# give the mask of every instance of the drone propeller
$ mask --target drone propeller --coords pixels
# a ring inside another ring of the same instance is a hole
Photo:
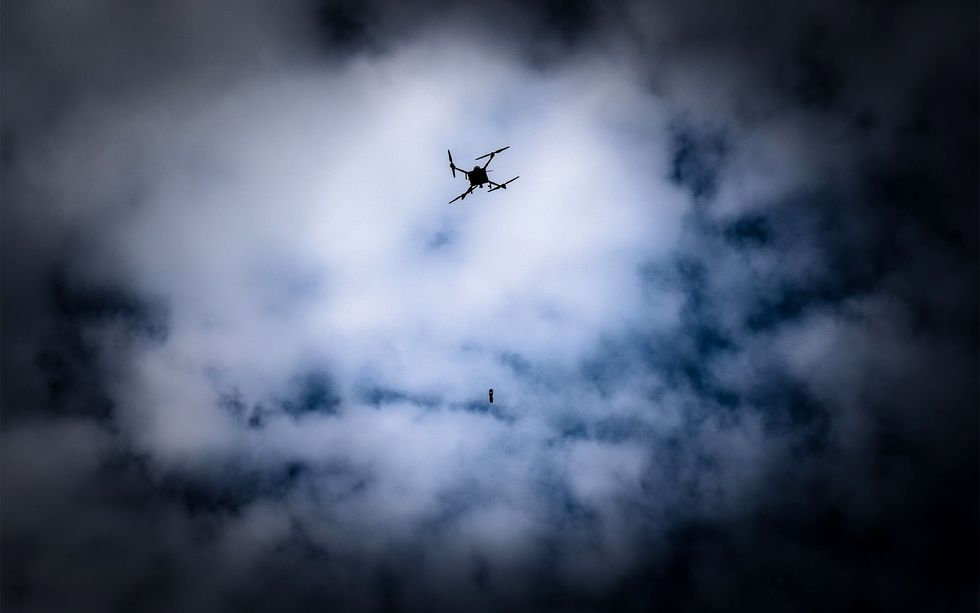
[[[470,188],[466,190],[466,191],[449,202],[449,204],[451,204],[456,201],[459,200],[464,200],[466,196],[472,193],[475,188],[475,186],[470,186]]]
[[[509,146],[505,147],[497,150],[479,157],[474,159],[479,160],[485,158],[489,156],[494,155],[503,151],[509,148]]]
[[[503,183],[497,185],[488,190],[488,192],[493,191],[499,189],[506,189],[507,184],[508,184],[514,181],[520,177],[518,176],[515,177]]]
[[[447,152],[449,159],[449,165],[452,171],[452,173],[454,178],[456,177],[455,172],[456,168],[454,164],[452,158],[451,153],[447,148]]]

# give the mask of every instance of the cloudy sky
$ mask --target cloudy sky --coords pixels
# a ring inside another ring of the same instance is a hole
[[[975,2],[480,2],[86,2],[8,0],[2,13],[2,420],[0,446],[3,611],[603,611],[976,610],[978,599],[978,10]],[[510,188],[447,205],[466,185],[447,168],[446,149],[461,164],[508,144],[492,165],[497,182],[520,174]]]

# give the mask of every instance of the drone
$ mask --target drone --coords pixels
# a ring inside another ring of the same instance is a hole
[[[450,205],[457,200],[463,200],[466,196],[470,194],[478,187],[482,189],[486,183],[492,186],[487,192],[494,191],[498,189],[505,189],[508,184],[519,178],[519,175],[503,183],[497,183],[490,180],[487,175],[487,168],[495,155],[509,148],[509,146],[505,147],[479,157],[474,159],[479,160],[489,157],[487,161],[482,167],[478,165],[473,167],[473,169],[468,171],[457,167],[454,163],[452,158],[451,151],[447,150],[449,158],[449,166],[455,179],[457,169],[471,182],[469,188],[463,193],[449,202]]]

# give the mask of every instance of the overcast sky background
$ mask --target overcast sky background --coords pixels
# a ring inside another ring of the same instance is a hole
[[[976,610],[978,595],[978,10],[975,2],[648,3],[642,2],[455,3],[10,1],[2,5],[2,535],[3,611],[484,610]],[[445,165],[448,147],[459,165],[507,144],[491,166],[497,182],[521,175],[509,188],[446,205],[466,187]]]

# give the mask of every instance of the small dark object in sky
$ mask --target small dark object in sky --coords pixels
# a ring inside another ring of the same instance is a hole
[[[493,390],[491,387],[489,390],[489,402],[492,403],[493,403]]]
[[[506,185],[520,177],[517,176],[503,183],[499,184],[489,180],[487,173],[487,167],[495,155],[509,148],[509,145],[505,147],[479,157],[474,159],[478,160],[489,157],[486,163],[481,167],[478,165],[469,171],[463,170],[455,165],[451,155],[451,151],[447,150],[449,157],[449,165],[455,179],[457,169],[471,182],[469,188],[462,194],[448,203],[451,204],[457,200],[461,200],[471,193],[477,187],[483,188],[486,183],[492,186],[488,191],[493,191],[501,188],[506,189]]]

